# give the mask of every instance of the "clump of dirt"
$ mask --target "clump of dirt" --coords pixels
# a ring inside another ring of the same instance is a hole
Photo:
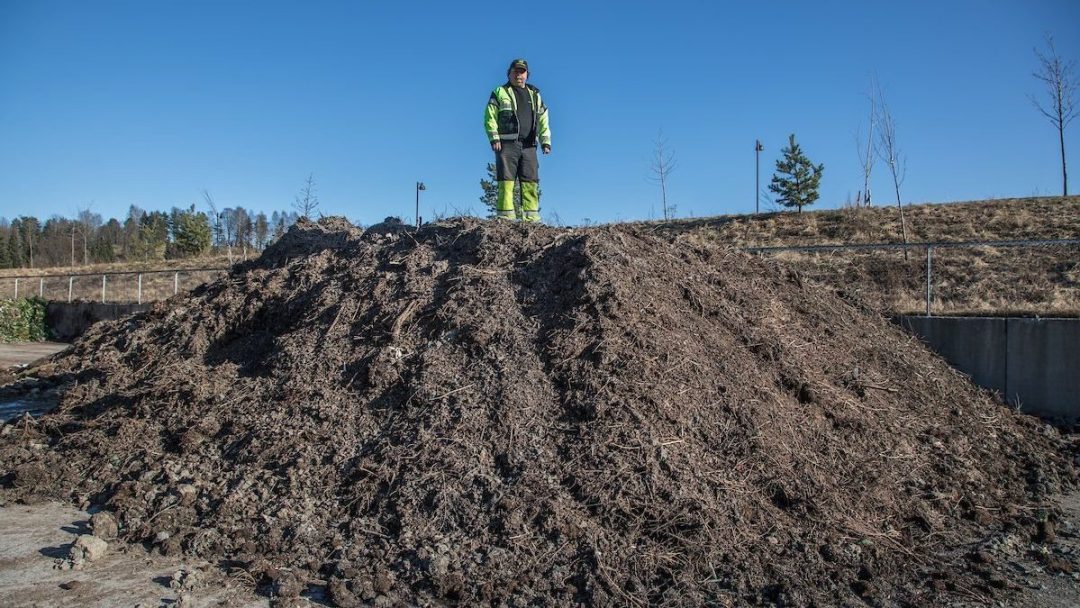
[[[381,604],[632,605],[932,605],[953,597],[979,598],[1003,591],[963,559],[972,546],[1004,530],[1036,532],[1052,496],[1075,481],[1055,430],[1005,408],[874,312],[804,283],[799,275],[725,247],[654,235],[647,227],[615,226],[579,231],[459,219],[407,232],[388,230],[360,236],[349,225],[302,223],[265,255],[185,297],[92,330],[72,350],[39,370],[38,375],[71,385],[57,410],[0,437],[0,471],[12,496],[43,492],[101,506],[116,517],[121,538],[241,566],[288,597],[319,579],[337,606]]]

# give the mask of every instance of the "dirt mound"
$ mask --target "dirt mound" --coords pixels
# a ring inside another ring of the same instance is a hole
[[[0,471],[10,494],[25,495],[33,486],[114,512],[125,539],[240,564],[288,596],[321,579],[335,604],[637,605],[853,604],[931,605],[945,596],[986,597],[997,584],[963,557],[973,546],[1010,531],[1034,529],[1046,499],[1074,480],[1053,430],[1003,408],[914,340],[873,313],[801,282],[799,275],[727,248],[659,238],[640,226],[567,231],[463,219],[403,234],[392,230],[360,239],[350,230],[303,224],[261,259],[181,299],[95,330],[38,374],[72,384],[57,411],[0,438]]]
[[[343,249],[363,236],[363,231],[355,227],[343,217],[332,216],[323,218],[316,222],[303,217],[297,220],[282,237],[266,248],[255,265],[265,266],[286,263],[291,258],[295,258],[330,249]]]

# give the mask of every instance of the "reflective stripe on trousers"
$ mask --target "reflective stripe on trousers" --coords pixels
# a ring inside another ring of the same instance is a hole
[[[537,182],[520,181],[521,203],[520,209],[514,206],[514,181],[498,181],[497,217],[501,219],[517,219],[529,222],[540,222],[539,195],[539,186]]]

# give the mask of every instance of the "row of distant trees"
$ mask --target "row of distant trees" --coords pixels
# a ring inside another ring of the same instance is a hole
[[[254,212],[239,206],[220,208],[209,191],[202,192],[206,211],[198,210],[194,203],[186,208],[172,207],[170,211],[148,211],[132,204],[123,220],[115,218],[106,219],[88,208],[79,210],[73,219],[55,215],[44,221],[32,216],[20,216],[10,221],[0,216],[0,269],[64,267],[117,262],[144,262],[202,257],[211,254],[226,254],[232,264],[235,255],[248,256],[249,252],[261,250],[278,239],[301,217],[310,218],[320,206],[313,172],[306,179],[293,204],[293,211]]]
[[[196,209],[195,204],[185,208],[172,207],[169,211],[148,211],[132,204],[125,218],[104,218],[88,209],[80,210],[73,218],[53,216],[43,221],[33,216],[21,216],[11,220],[0,218],[0,268],[41,268],[119,262],[142,262],[201,257],[213,253],[242,254],[245,258],[249,251],[261,250],[282,235],[299,217],[299,212],[275,211],[270,214],[250,211],[242,207],[229,207],[218,211],[213,204],[209,213]],[[206,197],[212,204],[212,197],[206,193]]]

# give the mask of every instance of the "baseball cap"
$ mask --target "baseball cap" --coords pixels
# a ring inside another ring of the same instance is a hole
[[[527,71],[529,70],[529,67],[527,61],[521,58],[517,58],[512,61],[508,70],[513,70],[516,68],[521,68]]]

